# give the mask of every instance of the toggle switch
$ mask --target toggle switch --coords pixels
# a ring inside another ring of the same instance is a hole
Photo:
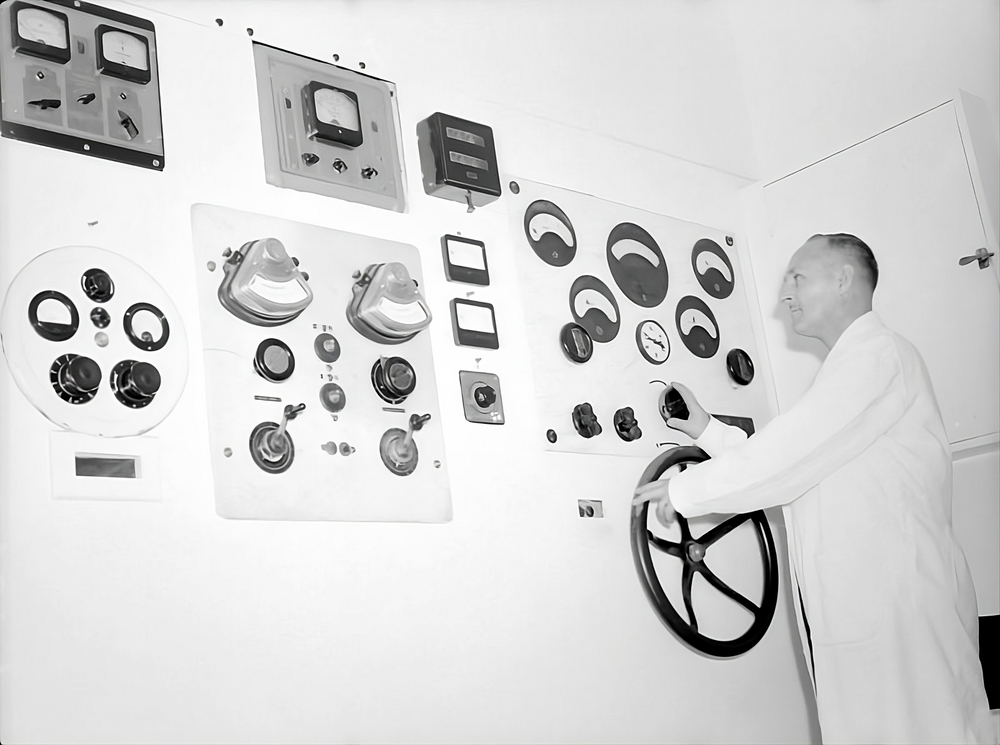
[[[288,422],[295,419],[307,406],[303,403],[296,406],[288,405],[284,407],[282,419],[280,424],[272,422],[262,422],[255,427],[250,436],[250,450],[252,459],[263,470],[269,473],[281,473],[288,469],[294,459],[294,444],[286,429]]]
[[[588,439],[600,434],[603,430],[597,419],[597,418],[590,403],[585,402],[576,406],[573,411],[572,416],[574,426],[579,434],[583,437]]]
[[[126,134],[129,140],[133,140],[138,136],[139,132],[132,119],[127,113],[119,109],[118,114],[120,118],[119,122]]]
[[[27,105],[36,106],[43,110],[60,108],[62,102],[58,99],[38,99],[40,100],[29,101]]]
[[[397,475],[404,476],[408,475],[415,470],[418,462],[418,452],[417,445],[413,438],[414,433],[420,430],[426,422],[431,419],[431,414],[418,415],[413,413],[409,419],[407,431],[396,428],[388,429],[382,436],[379,450],[382,461],[391,472]]]
[[[161,385],[161,375],[155,366],[149,363],[132,360],[125,360],[120,362],[112,369],[111,378],[111,386],[117,400],[127,406],[134,409],[143,408],[152,402]]]

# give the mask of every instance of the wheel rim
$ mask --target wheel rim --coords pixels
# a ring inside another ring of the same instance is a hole
[[[684,642],[699,652],[715,657],[733,657],[748,651],[764,636],[775,611],[778,589],[777,555],[773,538],[768,522],[762,511],[733,516],[696,538],[692,534],[686,519],[678,513],[676,518],[681,531],[681,542],[674,542],[655,535],[647,528],[649,502],[632,511],[630,535],[633,557],[643,590],[657,614],[664,624]],[[751,523],[755,529],[763,570],[763,586],[760,604],[756,604],[727,585],[704,562],[712,545],[745,522]],[[691,598],[693,579],[700,574],[716,590],[751,613],[754,619],[749,629],[737,638],[726,640],[715,639],[699,632],[697,616]],[[674,608],[660,584],[653,561],[651,547],[683,562],[681,586],[687,620]],[[656,480],[670,468],[701,462],[710,458],[701,448],[691,446],[674,448],[660,455],[650,463],[640,478],[639,486]]]

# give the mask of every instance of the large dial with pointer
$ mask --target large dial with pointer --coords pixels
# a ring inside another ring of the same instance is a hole
[[[663,364],[668,358],[670,353],[670,344],[666,333],[662,326],[655,320],[644,320],[636,327],[636,341],[639,351],[646,360],[655,365]]]

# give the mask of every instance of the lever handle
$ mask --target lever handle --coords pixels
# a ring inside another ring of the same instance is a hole
[[[974,261],[978,261],[980,269],[984,269],[990,266],[990,260],[994,255],[994,253],[990,252],[984,247],[978,249],[973,255],[962,257],[959,261],[959,265],[962,266],[972,263]]]

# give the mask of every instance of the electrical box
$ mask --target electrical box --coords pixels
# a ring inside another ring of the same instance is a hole
[[[427,194],[466,204],[470,210],[494,202],[502,193],[493,133],[490,127],[443,113],[437,112],[419,124],[417,129],[424,188]]]
[[[0,5],[0,89],[2,93],[2,135],[6,137],[162,171],[165,164],[158,81],[156,35],[153,23],[144,19],[77,0],[17,0]]]
[[[217,514],[230,519],[444,522],[451,519],[451,501],[430,338],[426,329],[433,319],[425,298],[419,251],[410,245],[200,203],[191,208],[205,365],[210,444]]]
[[[405,181],[401,151],[395,84],[330,64],[254,42],[253,49],[267,184],[315,193],[401,212],[405,210]]]

